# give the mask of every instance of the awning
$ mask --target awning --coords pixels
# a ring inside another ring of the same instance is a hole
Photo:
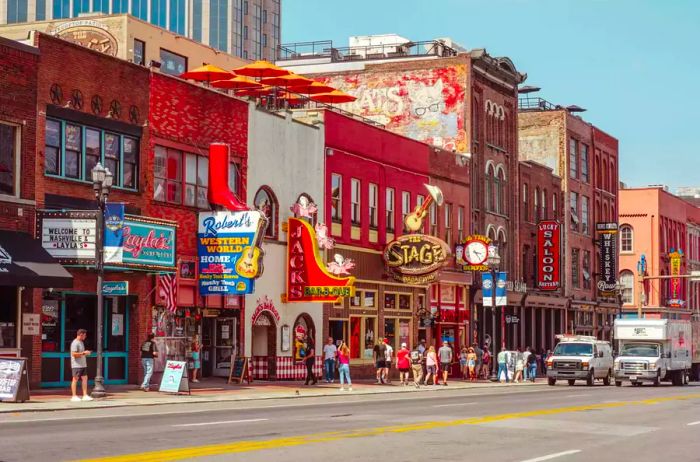
[[[522,306],[523,298],[526,294],[522,292],[507,291],[507,306]],[[482,290],[478,289],[475,294],[473,301],[476,304],[482,304],[483,298]]]
[[[544,308],[554,308],[565,309],[567,305],[567,299],[563,297],[559,296],[550,296],[544,295],[528,294],[525,300],[525,307]]]
[[[41,245],[40,241],[34,239],[26,233],[6,231],[0,231],[0,286],[19,286],[32,287],[71,288],[73,284],[73,278],[68,271],[55,261]]]

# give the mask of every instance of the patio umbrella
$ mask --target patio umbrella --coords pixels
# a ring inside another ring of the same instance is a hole
[[[307,85],[313,82],[313,80],[297,74],[291,73],[290,74],[281,76],[264,78],[259,81],[263,84],[277,86],[286,88],[296,86]]]
[[[236,96],[251,96],[256,97],[263,96],[271,94],[274,90],[274,88],[270,86],[262,86],[259,88],[247,88],[236,90],[235,93]]]
[[[254,80],[251,79],[244,76],[238,76],[238,75],[230,79],[222,80],[216,80],[211,83],[212,87],[220,88],[225,89],[238,89],[247,88],[249,89],[262,87],[262,85]]]
[[[310,94],[314,94],[331,92],[336,89],[320,82],[314,81],[312,83],[304,85],[296,86],[289,86],[290,91],[297,93]]]
[[[310,98],[314,101],[322,103],[335,104],[346,103],[351,102],[356,100],[357,98],[353,96],[339,90],[334,90],[331,92],[323,93],[311,95]]]
[[[291,93],[286,93],[279,97],[279,99],[285,101],[290,104],[299,104],[305,102],[308,98],[304,96]]]
[[[266,77],[274,77],[291,74],[289,70],[284,69],[264,60],[259,60],[247,65],[234,69],[233,72],[238,75],[261,78]]]
[[[179,76],[180,78],[210,83],[212,81],[226,79],[232,77],[232,73],[213,65],[208,64],[184,73]]]

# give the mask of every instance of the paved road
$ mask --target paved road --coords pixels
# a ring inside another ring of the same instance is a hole
[[[700,385],[632,388],[565,386],[539,386],[400,394],[388,396],[355,396],[345,393],[333,397],[254,402],[220,403],[68,411],[28,414],[7,414],[0,416],[0,460],[4,462],[72,460],[117,456],[106,460],[184,460],[264,462],[273,461],[421,461],[433,459],[443,461],[621,461],[700,461]]]

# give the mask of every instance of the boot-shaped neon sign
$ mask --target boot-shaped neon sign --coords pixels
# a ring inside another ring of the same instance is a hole
[[[245,211],[250,209],[247,205],[239,200],[229,187],[229,149],[228,145],[221,143],[211,143],[209,149],[209,173],[208,200],[210,204],[220,206],[228,210],[235,211]]]

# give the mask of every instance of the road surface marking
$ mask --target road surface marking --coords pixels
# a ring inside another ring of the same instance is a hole
[[[270,420],[265,418],[259,418],[257,419],[252,419],[234,420],[228,421],[208,422],[185,424],[181,424],[171,425],[171,427],[193,427],[198,426],[219,425],[223,424],[244,423],[265,421]]]
[[[317,443],[329,442],[348,439],[390,435],[467,425],[477,425],[492,422],[539,416],[556,415],[597,409],[599,410],[635,406],[651,405],[660,403],[692,399],[700,399],[700,394],[689,394],[623,402],[591,404],[558,408],[539,409],[507,414],[500,414],[443,421],[429,421],[390,426],[330,432],[284,437],[265,440],[243,440],[235,442],[161,450],[84,460],[83,462],[139,462],[156,461],[160,462],[186,460],[201,457],[240,453],[300,446]]]
[[[581,452],[581,450],[575,449],[547,455],[522,461],[523,462],[540,462],[549,460],[564,456],[569,455],[575,454]]]
[[[570,394],[572,395],[567,395],[565,396],[571,398],[578,397],[587,397],[592,396],[589,394]]]
[[[435,408],[450,407],[459,406],[463,406],[477,404],[476,402],[468,402],[466,403],[462,403],[446,404],[434,405],[431,407]]]
[[[540,430],[544,431],[548,434],[557,433],[575,433],[595,435],[606,435],[620,437],[631,437],[659,430],[657,427],[634,425],[610,424],[588,420],[581,422],[576,422],[572,425],[573,421],[561,419],[522,418],[516,419],[499,421],[483,424],[486,427],[505,429]]]
[[[687,426],[691,426],[700,425],[700,421],[694,421],[696,422],[691,422],[687,424]]]

